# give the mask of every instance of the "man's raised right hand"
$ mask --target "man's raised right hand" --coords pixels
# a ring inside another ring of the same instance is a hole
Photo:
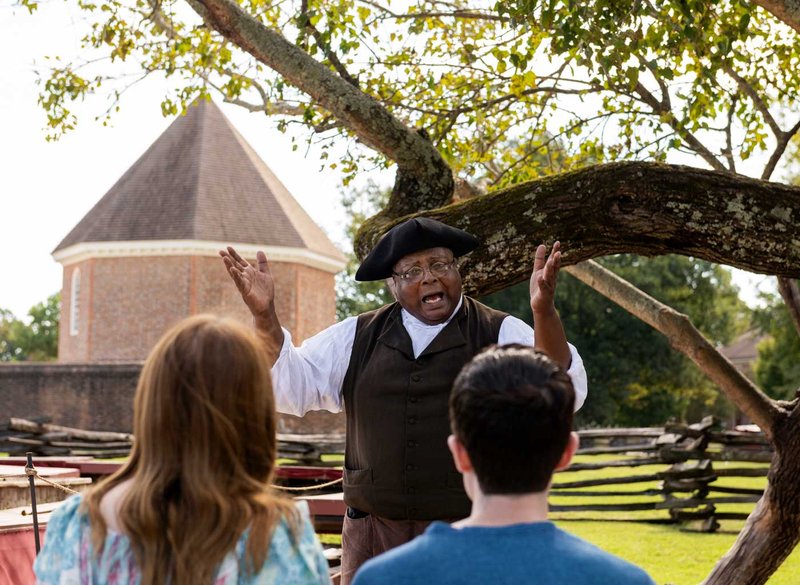
[[[244,260],[234,248],[229,246],[226,250],[219,251],[228,272],[235,284],[243,300],[255,318],[270,318],[274,313],[274,283],[265,254],[260,251],[256,253],[257,268]]]

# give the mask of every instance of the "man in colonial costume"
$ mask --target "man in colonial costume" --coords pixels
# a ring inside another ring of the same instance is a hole
[[[228,271],[254,317],[256,329],[273,348],[273,383],[278,411],[300,416],[311,410],[346,411],[347,427],[343,491],[348,510],[343,529],[343,583],[347,585],[358,567],[368,559],[414,538],[433,520],[456,520],[470,515],[470,503],[447,447],[449,393],[456,375],[471,358],[487,345],[517,343],[535,346],[568,371],[575,388],[577,410],[587,394],[585,369],[576,349],[567,343],[560,318],[553,304],[561,253],[556,241],[548,258],[544,244],[537,248],[530,284],[531,306],[536,334],[526,323],[463,295],[456,259],[480,245],[475,236],[432,219],[414,218],[397,225],[387,232],[360,265],[355,278],[361,281],[389,279],[397,302],[332,325],[295,348],[289,332],[281,327],[275,311],[273,282],[265,255],[259,251],[255,267],[230,248],[220,253]]]

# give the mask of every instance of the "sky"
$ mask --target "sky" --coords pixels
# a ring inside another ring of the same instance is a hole
[[[62,268],[50,256],[53,249],[120,177],[173,121],[162,116],[159,106],[164,87],[157,81],[141,83],[125,95],[120,112],[114,116],[111,127],[104,127],[92,119],[105,107],[102,99],[90,101],[76,109],[80,115],[78,128],[56,142],[45,141],[45,114],[37,104],[36,65],[42,66],[46,55],[71,55],[78,50],[77,10],[64,2],[52,2],[33,16],[13,5],[13,0],[0,0],[0,187],[0,308],[9,310],[19,318],[25,318],[29,309],[61,289]],[[266,118],[216,100],[223,112],[317,223],[343,248],[347,246],[344,236],[346,218],[341,205],[341,174],[322,167],[317,149],[292,151],[289,137],[278,132]],[[745,301],[754,305],[758,288],[772,288],[772,278],[734,271],[734,282],[742,288]],[[391,185],[391,173],[373,178]]]
[[[43,64],[45,55],[68,54],[78,49],[74,10],[61,1],[45,7],[32,17],[20,8],[12,8],[12,0],[0,0],[0,173],[0,306],[23,319],[30,308],[61,289],[62,267],[52,259],[51,251],[175,119],[162,117],[160,106],[163,87],[157,80],[139,85],[125,95],[120,112],[114,116],[111,127],[104,127],[93,118],[104,109],[104,101],[98,98],[76,109],[82,114],[77,129],[55,142],[46,142],[44,111],[37,105],[36,64]],[[343,236],[346,218],[340,203],[341,174],[322,168],[317,150],[304,151],[303,145],[293,153],[289,137],[277,131],[267,118],[215,100],[229,119],[317,223],[342,247],[348,246]]]

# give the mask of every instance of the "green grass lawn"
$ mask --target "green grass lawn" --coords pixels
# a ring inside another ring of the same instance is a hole
[[[675,525],[653,525],[629,522],[575,521],[556,521],[561,528],[575,535],[585,539],[606,550],[644,568],[659,585],[693,585],[701,582],[735,541],[737,534],[729,532],[710,534],[683,532]],[[800,580],[800,548],[792,554],[769,580],[769,585],[797,585]]]
[[[559,527],[645,569],[658,585],[696,585],[706,577],[716,563],[727,551],[735,541],[737,533],[728,531],[712,534],[685,532],[675,525],[653,525],[631,522],[587,521],[571,521],[562,520],[555,522]],[[792,554],[769,580],[769,585],[797,585],[800,580],[800,548]],[[337,535],[320,535],[322,543],[331,546],[341,546],[341,537]]]
[[[623,520],[669,518],[665,510],[622,512],[571,512],[551,513],[552,517],[560,527],[644,568],[660,584],[689,585],[698,583],[706,577],[714,565],[731,547],[745,521],[721,521],[721,531],[711,534],[684,531],[679,525],[660,525],[629,522]],[[577,495],[551,497],[551,504],[577,504],[625,502],[653,502],[664,501],[662,496],[579,496],[580,492],[594,490],[635,492],[648,489],[659,489],[660,481],[633,484],[583,488],[573,490]],[[558,473],[553,483],[651,474],[666,469],[667,465],[648,465],[633,469],[613,468]],[[769,581],[770,585],[797,585],[800,581],[800,550],[796,550]],[[711,484],[720,486],[763,489],[766,485],[766,477],[722,477]],[[737,468],[765,468],[766,464],[730,462],[713,462],[713,469],[718,470]],[[718,512],[750,512],[755,504],[718,504]],[[575,462],[595,462],[621,459],[614,455],[577,456]],[[690,494],[686,493],[675,496],[687,498]]]

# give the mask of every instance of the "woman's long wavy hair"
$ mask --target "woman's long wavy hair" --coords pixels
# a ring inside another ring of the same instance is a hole
[[[249,530],[246,560],[247,571],[257,572],[265,562],[274,528],[284,518],[297,538],[298,515],[291,501],[274,493],[269,487],[276,461],[276,415],[269,371],[262,342],[244,326],[230,320],[209,316],[198,316],[185,320],[166,333],[151,352],[143,368],[134,400],[134,445],[127,463],[88,494],[85,504],[90,519],[94,549],[101,552],[108,530],[100,510],[100,501],[112,488],[129,479],[132,483],[120,503],[118,514],[121,529],[129,538],[144,582],[156,585],[193,585],[212,582],[217,568],[245,530]]]

